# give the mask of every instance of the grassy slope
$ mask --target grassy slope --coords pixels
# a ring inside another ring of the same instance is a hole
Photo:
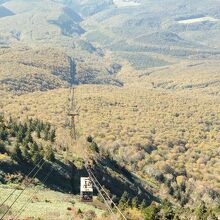
[[[43,219],[60,219],[64,220],[71,219],[80,219],[79,216],[77,218],[77,210],[80,209],[84,212],[91,210],[95,212],[99,218],[104,213],[103,209],[104,209],[103,205],[101,204],[95,199],[94,203],[90,204],[90,203],[86,204],[79,201],[79,197],[48,190],[39,186],[34,188],[28,188],[21,197],[18,203],[14,205],[11,211],[10,216],[15,216],[23,205],[28,201],[31,195],[33,195],[36,190],[40,191],[36,194],[35,194],[24,211],[21,216],[21,218],[26,218],[31,217]],[[0,204],[14,188],[13,186],[0,186]],[[16,197],[21,192],[18,189],[13,195],[7,202],[6,205],[10,205]],[[95,205],[101,207],[99,208],[94,208]],[[73,210],[68,210],[67,208],[71,208]]]

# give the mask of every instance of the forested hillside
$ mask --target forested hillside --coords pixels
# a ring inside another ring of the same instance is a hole
[[[107,212],[105,198],[118,218],[120,217],[111,199],[115,202],[127,219],[134,220],[148,219],[213,220],[220,218],[220,73],[219,59],[220,55],[220,4],[218,0],[209,1],[139,0],[18,0],[0,0],[0,195],[0,216],[2,216],[19,193],[26,187],[27,191],[21,198],[22,204],[28,200],[31,192],[38,191],[39,197],[31,198],[32,214],[25,209],[21,215],[21,219],[50,219],[50,214],[55,219],[112,219],[111,212]],[[79,198],[80,177],[88,176],[87,163],[91,170],[109,195],[103,198],[95,188],[93,204],[83,204]],[[8,218],[14,218],[20,207],[16,202],[8,214]],[[73,125],[70,121],[71,114],[75,114],[76,141],[73,137]],[[15,193],[3,207],[1,204],[10,192],[15,189]],[[41,171],[32,179],[28,174],[35,167]],[[44,181],[50,170],[53,174]],[[45,164],[41,170],[39,161]],[[52,210],[48,215],[47,210]]]

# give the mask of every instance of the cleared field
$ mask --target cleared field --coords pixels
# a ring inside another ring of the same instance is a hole
[[[95,199],[94,203],[88,204],[79,202],[79,197],[75,196],[52,191],[43,188],[38,186],[34,188],[29,188],[24,192],[19,200],[19,202],[14,205],[9,215],[7,215],[7,219],[10,219],[17,215],[22,207],[26,204],[25,208],[20,217],[25,219],[29,218],[40,219],[56,220],[83,219],[83,215],[88,217],[91,211],[98,217],[96,218],[105,219],[104,217],[101,217],[105,211],[103,210],[104,208],[102,204]],[[13,190],[13,188],[6,186],[0,186],[0,204]],[[4,204],[9,206],[19,194],[22,190],[17,190],[9,200]],[[82,212],[82,214],[77,214],[79,208]],[[94,205],[101,207],[99,208],[95,208]],[[40,192],[36,193],[38,194],[34,194],[36,190]],[[30,196],[31,198],[29,202],[29,200]],[[27,204],[27,200],[29,203]],[[0,214],[1,217],[1,211]]]
[[[197,18],[182,20],[178,21],[178,23],[183,24],[190,24],[200,22],[204,22],[206,21],[215,22],[220,20],[213,17],[207,16],[204,17]]]

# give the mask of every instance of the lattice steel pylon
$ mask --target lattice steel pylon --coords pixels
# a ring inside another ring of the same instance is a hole
[[[68,117],[69,115],[71,119],[71,134],[72,138],[76,141],[77,137],[76,136],[76,123],[75,118],[80,115],[78,114],[76,109],[75,94],[75,87],[73,86],[71,87],[70,102],[70,108],[68,113]]]

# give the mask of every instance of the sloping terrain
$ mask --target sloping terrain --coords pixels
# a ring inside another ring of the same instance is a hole
[[[79,197],[67,194],[65,195],[61,193],[48,190],[40,186],[35,189],[30,188],[26,190],[25,194],[22,198],[20,204],[16,204],[9,216],[11,217],[16,216],[22,205],[24,205],[29,198],[30,195],[34,194],[35,190],[39,190],[38,194],[31,199],[31,202],[26,209],[20,216],[20,218],[25,219],[30,218],[51,219],[62,220],[72,218],[79,220],[84,218],[88,218],[92,216],[99,220],[104,219],[109,219],[104,217],[105,213],[102,203],[96,200],[93,204],[87,204],[80,202]],[[10,193],[13,188],[0,186],[0,194],[1,198],[6,197]],[[7,204],[9,205],[13,200],[22,190],[18,190],[12,198]],[[7,209],[7,205],[0,210],[3,211]]]
[[[5,188],[1,194],[0,200],[1,204],[0,209],[1,216],[13,200],[18,194],[28,190],[31,195],[22,195],[22,203],[27,204],[31,201],[36,204],[33,207],[36,213],[22,212],[25,217],[30,215],[35,218],[39,215],[46,215],[41,209],[36,210],[35,206],[39,206],[39,190],[42,193],[44,186],[53,190],[68,194],[80,195],[80,177],[88,175],[84,165],[86,161],[82,159],[82,155],[74,157],[70,154],[66,156],[70,157],[67,163],[65,160],[64,147],[56,145],[56,131],[52,125],[33,118],[28,119],[24,123],[20,123],[11,118],[7,119],[3,116],[0,117],[0,134],[1,138],[0,147],[0,188],[3,188],[2,183]],[[138,182],[128,170],[120,165],[109,156],[107,152],[104,154],[92,148],[95,142],[87,143],[81,145],[84,149],[84,157],[86,152],[88,156],[87,161],[90,161],[90,165],[96,176],[110,191],[117,202],[126,190],[130,198],[137,197],[139,201],[146,200],[146,204],[150,204],[153,201],[159,201],[159,199],[153,196],[149,190],[144,188],[143,184]],[[60,210],[60,215],[66,215],[66,211],[76,211],[74,207],[75,202],[71,201],[70,196],[64,195],[65,200]],[[18,203],[10,212],[11,218],[15,218],[24,207],[20,210]],[[12,185],[17,189],[7,198],[7,186]],[[51,203],[50,198],[53,200],[52,194],[57,194],[47,191],[49,196],[45,198],[45,203]],[[60,201],[53,201],[53,207],[51,213],[57,205],[63,203]],[[98,212],[97,205],[96,207],[94,202],[93,210]],[[39,189],[31,192],[31,188],[37,188],[37,184]],[[73,215],[77,212],[68,212]],[[63,219],[68,219],[67,216],[63,216]],[[98,192],[94,190],[94,196]],[[84,204],[78,204],[81,208]],[[66,206],[66,210],[62,209]]]
[[[203,60],[188,60],[175,64],[171,66],[167,66],[154,68],[149,68],[146,70],[136,71],[131,68],[123,69],[118,77],[123,81],[129,82],[130,81],[134,82],[133,84],[139,85],[141,84],[151,89],[158,90],[166,90],[177,93],[182,92],[184,96],[185,94],[192,95],[192,94],[205,96],[209,95],[211,99],[219,96],[220,89],[219,85],[220,79],[220,68],[218,59],[210,60],[205,59]]]
[[[62,51],[57,49],[47,48],[38,49],[33,50],[29,48],[4,48],[0,50],[0,75],[1,89],[14,92],[18,94],[26,92],[43,91],[58,88],[67,87],[71,84],[91,83],[104,84],[112,84],[120,86],[123,84],[113,76],[110,71],[113,67],[109,66],[101,73],[99,68],[88,66],[81,65],[74,59],[68,56]]]
[[[131,201],[127,197],[125,212],[130,219],[140,219],[144,216],[148,219],[185,219],[189,220],[202,219],[216,219],[214,215],[219,215],[220,187],[219,181],[220,82],[220,10],[220,2],[216,0],[211,1],[159,0],[46,0],[5,0],[0,3],[0,106],[5,115],[24,122],[28,118],[39,118],[45,122],[50,122],[57,129],[55,146],[58,159],[81,164],[84,157],[85,139],[91,135],[97,144],[100,154],[91,154],[92,169],[102,184],[116,196],[116,202],[122,195],[124,189],[132,195],[142,199],[139,192],[149,201],[163,201],[167,199],[173,204],[174,210],[169,205],[159,211],[160,205],[153,203],[148,210],[140,211],[140,203],[131,206]],[[76,103],[79,114],[76,118],[77,142],[73,143],[70,136],[69,118],[67,114],[70,98],[69,87],[71,83],[76,85],[75,93]],[[68,187],[72,185],[71,181],[77,180],[76,193],[78,193],[80,175],[87,175],[84,169],[73,165],[76,176],[68,183]],[[205,203],[206,208],[199,203]],[[70,155],[66,154],[68,148]]]
[[[168,59],[174,57],[181,59],[193,58],[198,59],[198,54],[200,58],[204,56],[211,56],[219,54],[219,42],[218,37],[220,33],[219,25],[220,21],[218,15],[219,2],[215,1],[208,5],[206,1],[202,1],[199,5],[193,2],[185,3],[185,1],[180,1],[176,2],[170,1],[117,1],[116,5],[121,4],[119,8],[109,7],[109,9],[96,14],[83,22],[83,26],[88,31],[84,34],[88,40],[93,42],[98,45],[101,45],[109,50],[116,52],[113,56],[122,57],[130,62],[136,68],[140,64],[134,65],[135,59],[130,59],[131,56],[136,56],[136,61],[141,59],[139,52],[144,52],[148,57],[146,60],[147,65],[143,68],[152,67],[151,63],[156,63],[151,59],[158,59],[158,66],[167,64],[160,61],[157,54],[164,54]],[[197,18],[198,22],[186,23],[180,22],[195,17]],[[125,56],[124,52],[131,52]],[[205,20],[206,16],[211,19]]]
[[[188,92],[176,94],[169,91],[163,91],[156,89],[148,89],[143,85],[116,89],[115,87],[103,86],[82,85],[76,89],[77,102],[80,109],[80,115],[77,119],[77,128],[80,139],[89,135],[94,136],[97,143],[112,154],[121,163],[126,165],[129,169],[140,176],[148,183],[157,180],[161,185],[161,191],[156,190],[155,192],[166,197],[163,193],[166,187],[177,190],[178,187],[175,182],[180,178],[183,178],[188,191],[182,191],[180,198],[186,198],[189,204],[193,203],[194,197],[208,190],[219,193],[219,189],[218,175],[219,169],[218,165],[219,123],[219,99],[212,99],[205,94]],[[16,117],[24,118],[28,116],[40,117],[44,120],[56,123],[57,127],[64,127],[66,116],[64,111],[68,95],[68,90],[59,90],[49,91],[46,93],[36,93],[24,95],[16,98],[8,97],[4,102],[4,111],[9,113]],[[61,128],[57,134],[59,144],[65,147],[69,145],[69,143],[66,135]],[[81,144],[75,146],[71,146],[73,152],[79,155],[83,148]],[[204,194],[204,200],[209,203],[215,205],[214,201],[208,194]],[[191,198],[191,190],[190,186],[192,184],[199,187],[194,193]],[[203,173],[201,176],[201,168]]]
[[[2,17],[11,16],[14,14],[9,10],[6,8],[2,6],[0,6],[0,19]]]
[[[54,48],[58,49],[57,54],[57,58],[62,60],[64,53],[74,61],[75,69],[77,69],[77,73],[78,83],[108,83],[117,85],[121,85],[121,83],[116,81],[113,76],[108,73],[114,63],[111,62],[111,60],[103,58],[104,52],[99,48],[94,47],[93,45],[80,37],[85,31],[81,26],[80,22],[84,19],[72,9],[60,3],[51,1],[47,1],[47,7],[46,9],[44,1],[30,1],[20,0],[18,1],[8,1],[3,4],[4,9],[12,11],[13,15],[9,17],[5,17],[1,18],[0,33],[0,47],[10,47],[14,48],[10,51],[17,50],[21,52],[22,48],[38,50],[42,51],[42,57],[40,58],[44,63],[45,57],[43,54],[47,54],[47,57],[53,56],[47,48]],[[55,88],[61,84],[56,82],[56,86],[52,85],[47,86],[51,89]],[[17,61],[8,56],[8,61],[16,63]],[[23,66],[19,66],[18,70],[22,71]],[[29,56],[33,58],[35,51]],[[18,56],[24,56],[23,52]]]
[[[207,6],[207,1],[202,1],[199,6],[191,1],[189,5],[182,1],[174,4],[172,0],[155,2],[153,1],[89,1],[63,1],[48,1],[46,11],[44,1],[27,1],[23,0],[15,1],[12,0],[3,2],[1,8],[12,12],[11,16],[1,18],[0,35],[0,42],[3,47],[18,46],[27,46],[30,48],[39,48],[46,51],[48,47],[60,49],[62,58],[64,52],[74,60],[77,75],[75,78],[78,83],[91,83],[112,84],[121,86],[124,82],[117,81],[115,78],[119,71],[111,71],[111,67],[116,64],[126,68],[129,64],[134,68],[134,72],[141,71],[151,68],[165,66],[173,66],[179,68],[178,63],[192,59],[199,63],[206,59],[212,60],[218,59],[220,52],[220,47],[218,37],[220,30],[220,23],[218,10],[219,2],[214,0],[212,4]],[[56,82],[56,86],[52,85],[47,87],[52,88],[56,88],[61,84]],[[185,22],[191,19],[197,19],[196,22]],[[186,71],[191,72],[190,66]],[[213,64],[215,62],[210,62],[209,66]],[[170,80],[166,79],[164,83]]]
[[[52,50],[39,50],[33,51],[29,49],[21,49],[16,51],[13,49],[2,49],[0,56],[0,76],[1,88],[10,91],[14,91],[15,93],[32,92],[37,90],[41,91],[45,91],[45,90],[63,87],[67,87],[71,80],[69,58],[64,54],[58,51]]]

